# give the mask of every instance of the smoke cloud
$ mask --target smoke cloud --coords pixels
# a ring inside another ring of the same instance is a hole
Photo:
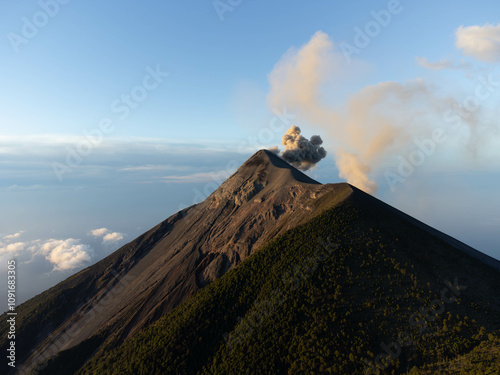
[[[415,79],[404,83],[390,82],[383,82],[363,88],[350,96],[347,102],[337,106],[325,100],[325,83],[336,84],[331,77],[341,80],[345,72],[349,72],[353,65],[349,66],[341,53],[336,52],[334,44],[324,32],[317,32],[306,45],[297,50],[293,49],[287,52],[274,67],[268,78],[271,86],[267,97],[269,108],[287,108],[297,114],[301,121],[323,129],[335,148],[334,152],[339,175],[350,183],[369,193],[374,193],[379,189],[375,179],[387,170],[387,164],[393,163],[402,155],[406,155],[416,148],[416,144],[419,140],[429,138],[436,127],[455,127],[447,133],[453,135],[454,142],[448,142],[447,147],[456,144],[456,134],[466,134],[466,147],[472,154],[484,145],[477,144],[481,117],[481,106],[464,110],[463,102],[423,79]],[[487,92],[491,87],[483,87],[481,92]],[[445,116],[448,122],[443,121]]]
[[[374,192],[378,188],[375,182],[371,181],[368,177],[371,169],[368,165],[361,164],[355,154],[349,153],[342,150],[339,150],[337,154],[337,166],[339,170],[339,177],[346,179],[352,184],[362,190],[368,192]]]
[[[282,138],[282,144],[285,148],[281,155],[284,160],[301,170],[307,170],[314,166],[322,159],[326,157],[326,150],[320,145],[324,142],[319,135],[313,135],[310,140],[309,140],[301,135],[301,129],[296,126],[291,126]]]

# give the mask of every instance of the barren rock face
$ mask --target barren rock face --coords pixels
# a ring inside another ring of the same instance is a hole
[[[228,263],[227,258],[224,254],[217,254],[211,259],[213,257],[206,257],[211,261],[206,266],[201,268],[198,272],[199,275],[198,280],[198,284],[203,287],[215,280],[226,272]]]
[[[256,181],[247,181],[236,194],[234,198],[235,204],[239,206],[240,206],[247,202],[263,189],[263,185],[260,183]]]
[[[102,261],[86,270],[91,273],[98,269],[105,269],[104,273],[117,269],[123,270],[129,283],[125,289],[121,284],[113,287],[109,277],[103,274],[93,275],[108,281],[101,286],[101,290],[107,290],[113,297],[113,303],[96,313],[100,296],[98,292],[70,317],[57,331],[61,337],[71,328],[70,321],[83,328],[76,334],[72,334],[61,349],[50,343],[39,345],[38,350],[51,350],[55,353],[62,349],[67,349],[91,337],[111,324],[115,324],[122,340],[154,321],[190,296],[193,292],[218,278],[254,252],[269,239],[308,220],[347,197],[352,191],[348,184],[338,184],[322,185],[297,170],[274,154],[261,149],[244,163],[237,171],[203,202],[181,211]],[[114,292],[119,286],[120,292]]]
[[[428,265],[461,263],[462,270],[468,270],[467,263],[462,263],[464,254],[500,270],[499,262],[422,223],[345,183],[322,185],[311,179],[271,153],[258,151],[212,194],[203,202],[180,211],[101,261],[71,277],[50,290],[20,306],[17,310],[27,317],[32,317],[28,335],[21,336],[16,345],[24,345],[26,353],[32,353],[29,359],[20,359],[18,373],[27,373],[41,360],[90,339],[74,351],[98,341],[94,353],[98,352],[102,341],[94,340],[103,337],[111,347],[119,344],[159,318],[197,291],[223,275],[276,236],[309,220],[346,200],[364,212],[368,222],[382,219],[387,232],[392,232],[395,227],[407,237],[402,248],[404,260],[411,253],[426,271],[438,269]],[[476,279],[475,290],[483,290],[486,296],[495,295],[495,281],[484,288],[482,279]],[[413,243],[425,233],[430,234],[432,238],[416,247],[407,247],[407,243]],[[36,324],[43,319],[47,311],[56,316],[47,325]],[[471,283],[477,271],[470,271]],[[23,343],[21,337],[27,337]]]
[[[385,223],[389,232],[395,223],[404,222],[418,230],[413,235],[430,234],[444,247],[461,251],[453,256],[462,263],[462,252],[500,270],[499,262],[420,222],[345,183],[322,185],[303,174],[272,153],[259,150],[212,194],[203,202],[180,211],[101,261],[71,277],[50,290],[20,306],[16,311],[23,311],[23,315],[33,318],[28,337],[22,343],[21,334],[17,345],[24,345],[32,356],[19,360],[19,373],[28,373],[38,362],[89,339],[105,337],[110,346],[119,344],[159,318],[197,291],[225,274],[269,240],[311,219],[347,199],[361,208],[375,221],[381,211],[384,217],[393,217]],[[44,316],[48,302],[52,314],[61,317],[52,319],[49,325],[36,325]],[[433,264],[441,264],[450,260],[438,252]],[[434,253],[425,247],[425,257]],[[97,342],[94,353],[98,351],[102,341]],[[477,289],[481,289],[482,281],[478,279]],[[493,287],[486,295],[494,295]],[[427,269],[430,263],[422,262]],[[39,304],[39,300],[50,301]]]

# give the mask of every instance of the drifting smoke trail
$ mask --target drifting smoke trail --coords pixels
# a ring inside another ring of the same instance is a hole
[[[326,150],[320,145],[324,142],[319,135],[313,135],[310,140],[309,140],[302,136],[300,128],[296,126],[292,126],[282,137],[282,143],[285,147],[285,149],[282,153],[282,158],[300,170],[307,170],[314,166],[322,159],[326,157]]]
[[[268,101],[271,108],[278,108],[284,105],[288,108],[292,108],[308,121],[316,125],[325,127],[327,131],[333,131],[334,139],[338,142],[339,138],[344,140],[341,144],[355,137],[348,134],[356,129],[349,130],[338,126],[343,121],[339,113],[321,102],[319,87],[326,77],[334,70],[340,66],[339,58],[333,53],[333,44],[327,35],[321,32],[317,32],[306,45],[297,51],[293,50],[288,51],[276,65],[269,76],[271,90],[268,96]],[[346,153],[339,148],[336,152],[337,165],[341,176],[354,185],[358,184],[362,181],[367,182],[362,186],[358,186],[366,191],[371,192],[376,191],[376,185],[368,176],[370,168],[360,160],[355,151]],[[353,146],[346,149],[353,150]]]
[[[368,192],[373,192],[377,190],[377,185],[367,177],[371,170],[369,166],[361,164],[355,154],[349,153],[341,149],[337,151],[337,160],[336,164],[339,170],[339,176],[346,179],[348,182],[362,190]]]
[[[322,94],[323,84],[331,80],[332,76],[341,77],[349,69],[342,55],[335,52],[333,43],[325,33],[317,32],[308,43],[298,50],[293,49],[287,52],[275,66],[268,78],[271,86],[267,99],[270,108],[280,108],[284,106],[294,111],[303,120],[324,130],[335,145],[335,155],[339,176],[368,193],[375,193],[378,187],[373,177],[381,173],[382,166],[415,148],[414,142],[423,137],[429,137],[436,124],[443,125],[443,114],[461,107],[455,98],[441,94],[437,88],[422,79],[411,80],[405,83],[385,82],[365,87],[350,97],[346,105],[340,109],[325,103]],[[456,115],[462,128],[462,134],[468,133],[467,147],[478,148],[477,142],[481,111],[479,107],[475,112],[470,113],[466,116]],[[458,134],[460,129],[455,129],[454,136]]]

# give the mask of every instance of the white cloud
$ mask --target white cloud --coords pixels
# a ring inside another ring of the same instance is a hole
[[[244,160],[240,152],[241,139],[227,140],[198,140],[194,143],[183,143],[162,138],[154,139],[136,138],[107,138],[86,157],[84,162],[62,176],[68,180],[68,184],[60,185],[53,167],[54,162],[65,165],[69,150],[76,150],[83,137],[49,135],[21,136],[20,137],[0,136],[0,154],[2,158],[0,165],[0,173],[2,180],[0,190],[29,192],[38,191],[71,190],[77,188],[83,188],[96,183],[109,185],[111,176],[116,177],[123,183],[141,183],[156,181],[158,177],[167,174],[183,175],[224,168],[228,160]]]
[[[164,182],[175,183],[195,183],[212,182],[221,183],[231,176],[231,174],[235,172],[235,169],[229,169],[227,170],[222,170],[211,172],[205,172],[195,173],[188,175],[175,175],[160,177]]]
[[[25,250],[27,244],[23,242],[15,242],[17,243],[6,244],[8,245],[0,243],[0,255],[8,254],[12,256],[13,256]]]
[[[95,229],[90,231],[89,234],[96,237],[103,237],[103,239],[102,243],[105,244],[110,244],[118,242],[122,240],[123,240],[124,236],[122,233],[116,232],[111,232],[109,229],[105,228],[98,228],[100,229]]]
[[[54,265],[54,270],[69,270],[83,266],[85,263],[90,262],[93,254],[93,250],[89,245],[81,244],[80,240],[71,238],[64,240],[51,239],[43,243],[37,251],[41,254]]]
[[[10,240],[19,238],[24,232],[25,231],[20,231],[14,234],[8,235],[2,238],[5,240]]]
[[[71,238],[62,240],[52,239],[44,241],[39,239],[26,242],[17,242],[8,244],[0,243],[0,256],[4,255],[15,256],[22,256],[24,263],[28,263],[34,260],[36,256],[41,255],[52,264],[55,270],[68,270],[80,267],[91,260],[92,255],[94,254],[93,250],[89,245],[81,244],[80,240]]]
[[[461,61],[457,64],[454,64],[451,60],[446,58],[442,59],[437,62],[432,62],[428,61],[426,57],[416,57],[416,61],[418,65],[427,69],[435,70],[450,69],[468,69],[472,66],[470,64],[463,61]]]
[[[107,233],[108,231],[108,229],[106,228],[98,228],[100,229],[95,229],[90,231],[90,234],[93,236],[97,237],[101,237]]]
[[[123,240],[123,234],[122,234],[118,232],[113,232],[111,233],[107,233],[103,238],[103,243],[114,243]]]
[[[49,189],[51,187],[38,184],[22,186],[23,185],[17,185],[15,184],[8,187],[7,190],[12,191],[37,191]]]
[[[148,164],[146,165],[142,165],[138,166],[121,168],[120,171],[128,171],[132,172],[137,171],[151,171],[170,170],[185,171],[185,170],[190,167],[186,166],[162,165],[152,165]]]
[[[486,24],[483,26],[477,26],[477,25],[466,27],[461,26],[455,31],[456,41],[456,47],[462,50],[464,54],[473,57],[478,60],[486,62],[495,62],[500,61],[500,24],[495,25]]]
[[[375,193],[377,189],[377,180],[387,180],[388,165],[413,154],[418,142],[429,139],[435,128],[444,133],[447,142],[440,145],[433,162],[426,165],[440,164],[448,169],[460,160],[459,168],[465,169],[470,165],[481,168],[499,153],[492,149],[493,142],[500,142],[497,110],[488,105],[481,105],[490,96],[479,93],[472,85],[471,95],[464,100],[453,92],[422,78],[401,82],[387,81],[364,87],[350,96],[347,101],[337,103],[324,94],[335,91],[338,79],[349,68],[342,64],[342,58],[327,34],[318,31],[307,44],[284,55],[269,75],[270,90],[267,98],[269,109],[284,108],[298,116],[296,121],[313,125],[325,133],[324,137],[333,145],[336,164],[340,176],[366,192]],[[476,104],[472,107],[467,103],[470,97]],[[442,65],[451,65],[444,60]]]

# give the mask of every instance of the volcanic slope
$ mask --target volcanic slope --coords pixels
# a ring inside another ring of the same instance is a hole
[[[401,373],[412,368],[422,368],[463,356],[483,344],[488,334],[495,334],[500,327],[499,262],[424,224],[345,183],[322,185],[302,174],[272,153],[259,151],[202,203],[183,210],[106,258],[20,306],[18,310],[18,352],[34,349],[21,371],[39,365],[40,374],[119,374],[269,373],[355,373],[387,365],[386,373]],[[383,362],[384,350],[394,350],[394,358]],[[3,319],[1,335],[7,330]]]
[[[277,236],[236,267],[198,292],[168,314],[135,336],[110,350],[102,348],[79,370],[78,374],[391,374],[425,374],[462,368],[477,370],[477,374],[499,374],[498,340],[500,333],[499,262],[414,219],[349,185],[342,185],[351,192],[341,203],[300,225]],[[46,374],[62,374],[75,357],[75,352],[67,351],[49,363]]]
[[[29,370],[61,351],[69,349],[89,339],[97,347],[104,342],[120,343],[156,320],[193,294],[237,265],[270,239],[308,220],[342,201],[352,191],[347,184],[321,185],[270,152],[261,150],[248,159],[237,171],[203,202],[180,211],[101,261],[71,277],[18,307],[18,329],[17,351],[23,370]],[[0,324],[2,349],[7,347],[6,333],[7,325],[4,318]]]

